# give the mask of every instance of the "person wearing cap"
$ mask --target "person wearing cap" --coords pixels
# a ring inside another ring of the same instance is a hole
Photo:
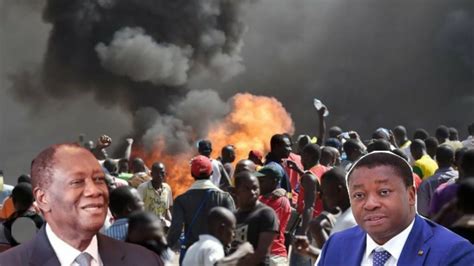
[[[270,258],[271,264],[279,265],[283,264],[288,265],[288,253],[285,246],[285,230],[291,215],[291,208],[289,199],[285,195],[285,191],[277,186],[283,177],[278,169],[271,165],[262,167],[258,172],[258,178],[260,186],[260,195],[259,200],[274,210],[279,220],[279,233],[272,243],[270,251]]]
[[[212,164],[212,173],[210,179],[216,186],[226,191],[231,185],[231,181],[229,176],[222,163],[218,160],[213,159],[210,157],[213,150],[212,148],[212,144],[209,140],[205,139],[197,142],[198,149],[198,153],[203,156],[209,158]]]
[[[416,192],[413,183],[413,177],[410,165],[401,157],[387,151],[375,151],[364,156],[354,164],[347,176],[346,180],[348,187],[352,211],[358,225],[349,229],[333,234],[326,242],[318,259],[317,265],[471,265],[474,260],[474,247],[466,240],[443,227],[423,218],[416,213]],[[305,245],[299,245],[299,249]]]
[[[208,211],[214,207],[221,206],[233,211],[235,210],[235,204],[230,194],[221,190],[210,180],[213,170],[212,162],[207,156],[200,155],[195,157],[191,161],[191,174],[195,181],[187,191],[176,198],[174,204],[172,212],[172,218],[171,225],[168,232],[167,238],[169,246],[175,250],[179,249],[179,240],[184,224],[184,232],[186,232],[186,237],[184,245],[184,249],[188,248],[194,243],[199,240],[199,235],[208,233]]]

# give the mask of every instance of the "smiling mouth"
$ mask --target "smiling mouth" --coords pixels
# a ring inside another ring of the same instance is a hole
[[[370,216],[363,219],[366,224],[373,225],[378,225],[383,223],[383,221],[387,218],[384,216]]]
[[[91,212],[95,212],[102,211],[104,209],[104,205],[102,204],[89,204],[87,205],[86,205],[82,207],[81,208],[81,209]]]

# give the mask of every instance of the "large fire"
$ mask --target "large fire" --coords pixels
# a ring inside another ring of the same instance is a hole
[[[292,134],[294,130],[293,122],[290,116],[279,101],[274,98],[252,95],[248,93],[238,93],[232,99],[232,108],[229,114],[221,120],[217,121],[211,125],[207,138],[213,143],[213,158],[219,157],[222,146],[233,144],[236,148],[236,161],[246,158],[250,150],[259,150],[264,153],[268,152],[269,148],[269,143],[271,136],[277,133],[288,133]],[[164,154],[164,140],[157,136],[157,141],[151,153],[145,153],[142,149],[134,147],[133,155],[144,158],[148,166],[157,161],[163,162],[167,168],[167,183],[172,187],[174,197],[181,194],[192,184],[193,179],[190,175],[189,161],[198,151],[192,150],[176,155]]]

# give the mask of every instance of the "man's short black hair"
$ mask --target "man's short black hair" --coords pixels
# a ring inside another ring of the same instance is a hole
[[[437,139],[434,137],[429,137],[425,139],[424,142],[427,149],[430,148],[438,147],[439,143]]]
[[[17,184],[12,191],[12,192],[11,196],[16,210],[18,212],[26,211],[33,204],[34,200],[34,198],[31,184],[23,182],[18,184]]]
[[[474,135],[474,123],[470,124],[468,127],[468,131],[469,135]]]
[[[419,139],[424,140],[429,137],[429,136],[428,132],[424,129],[423,128],[419,128],[415,130],[414,134],[413,139]]]
[[[103,163],[103,167],[107,169],[108,172],[112,174],[112,173],[116,173],[118,170],[118,165],[113,159],[107,158]]]
[[[120,215],[124,213],[129,205],[131,203],[135,200],[131,190],[135,188],[133,188],[129,186],[122,186],[115,189],[110,192],[109,205],[110,211],[115,215]]]
[[[406,128],[404,126],[400,125],[396,126],[393,130],[393,133],[396,135],[405,136],[406,138],[407,133]]]
[[[23,174],[19,176],[17,180],[17,184],[22,183],[27,183],[31,184],[31,177],[29,175]]]
[[[143,228],[145,226],[151,224],[159,219],[157,216],[152,213],[144,211],[136,211],[131,214],[128,218],[128,231],[139,230]]]
[[[371,142],[371,143],[367,145],[367,152],[380,151],[390,151],[391,149],[390,143],[386,140],[384,139],[376,139]]]
[[[419,139],[414,139],[416,140],[413,140],[410,146],[411,151],[412,150],[416,150],[418,151],[422,150],[426,151],[426,146],[424,141]]]
[[[235,217],[233,213],[229,210],[228,209],[223,207],[218,206],[211,209],[208,214],[208,228],[209,232],[211,232],[224,224],[224,226],[228,226],[232,221]]]
[[[400,149],[396,149],[392,150],[393,153],[401,157],[408,162],[409,160],[408,156]]]
[[[346,185],[346,172],[343,168],[339,167],[335,167],[327,171],[321,176],[322,183],[328,184],[326,183],[334,183],[342,185],[345,187]]]
[[[279,145],[281,145],[285,143],[285,139],[288,137],[282,134],[276,134],[271,137],[270,144],[272,150],[278,146]]]
[[[449,127],[449,139],[455,141],[453,140],[458,140],[459,134],[458,136],[458,131],[457,129],[453,127]]]
[[[152,164],[151,171],[154,172],[158,171],[162,169],[166,168],[164,164],[160,162],[156,162]]]
[[[234,182],[235,188],[238,188],[242,183],[244,181],[253,177],[258,180],[255,174],[249,171],[243,171],[234,176]]]
[[[401,157],[391,152],[385,151],[375,151],[360,158],[352,167],[349,172],[347,176],[347,182],[349,182],[350,177],[355,170],[359,168],[365,167],[371,169],[380,166],[388,166],[392,168],[403,180],[407,187],[413,186],[413,176],[412,169],[408,163]]]
[[[353,153],[355,151],[361,149],[360,145],[357,141],[353,139],[349,139],[343,144],[343,148],[346,154],[349,155]]]
[[[306,154],[310,155],[313,160],[315,161],[319,161],[321,156],[321,150],[319,145],[317,144],[307,144],[303,149],[303,153]]]
[[[441,125],[436,129],[435,134],[435,135],[437,138],[448,139],[449,137],[449,128],[447,126]]]
[[[441,145],[437,148],[436,153],[436,161],[437,161],[439,165],[444,165],[442,166],[451,165],[454,161],[454,155],[455,155],[454,151],[451,146],[447,145]]]

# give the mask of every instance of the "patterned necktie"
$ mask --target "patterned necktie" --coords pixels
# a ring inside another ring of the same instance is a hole
[[[91,264],[92,256],[89,254],[85,252],[83,252],[76,257],[75,262],[78,263],[79,266],[90,266]]]
[[[391,255],[388,251],[381,249],[383,250],[378,251],[374,250],[373,253],[373,266],[384,266],[386,262],[391,256]]]

